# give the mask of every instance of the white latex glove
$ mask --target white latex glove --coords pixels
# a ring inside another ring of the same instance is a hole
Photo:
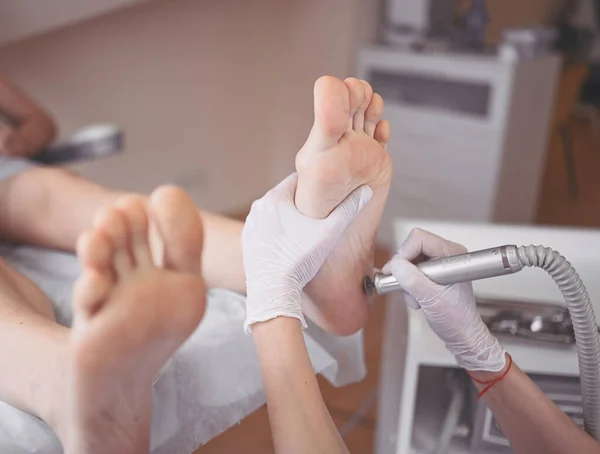
[[[247,289],[245,331],[250,334],[250,324],[268,320],[281,316],[297,318],[306,327],[301,308],[301,293],[306,284],[313,279],[330,253],[334,248],[345,229],[372,197],[373,191],[367,186],[362,186],[351,193],[326,219],[312,219],[301,214],[295,207],[294,198],[297,182],[297,174],[292,174],[264,196],[253,203],[242,233],[242,247]]]
[[[430,326],[445,343],[447,348],[456,358],[458,364],[468,370],[498,372],[504,368],[506,360],[504,351],[497,340],[489,331],[476,310],[475,300],[471,282],[445,286],[438,285],[425,276],[412,262],[421,259],[446,257],[466,253],[466,248],[426,231],[414,229],[392,259],[382,270],[385,273],[391,273],[403,287],[407,304],[414,308],[422,308]]]

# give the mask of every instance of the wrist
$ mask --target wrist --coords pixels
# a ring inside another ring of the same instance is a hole
[[[302,312],[301,297],[301,291],[292,286],[280,285],[273,285],[269,283],[268,287],[260,287],[249,285],[247,289],[246,308],[245,331],[250,335],[250,327],[258,323],[268,321],[280,317],[294,318],[300,321],[302,326],[306,327],[306,323]]]
[[[270,320],[255,323],[251,325],[252,334],[261,366],[262,368],[269,367],[275,367],[286,368],[287,365],[293,364],[295,355],[291,353],[304,346],[304,337],[302,331],[302,326],[299,320],[288,317],[278,317]]]
[[[244,324],[244,329],[247,334],[254,334],[253,327],[258,324],[263,323],[279,318],[286,318],[299,321],[303,328],[307,327],[306,321],[302,312],[301,301],[301,294],[293,291],[283,291],[279,290],[271,292],[254,292],[249,289],[246,301],[246,318]]]
[[[511,366],[511,361],[509,361],[508,353],[504,353],[504,357],[505,361],[504,365],[501,370],[497,371],[473,370],[466,370],[469,376],[479,387],[484,387],[486,382],[492,382],[500,379],[505,376],[508,370]]]
[[[257,344],[261,344],[264,339],[268,339],[269,341],[267,345],[271,345],[273,340],[288,340],[298,336],[298,332],[302,337],[302,329],[300,321],[294,318],[281,316],[264,321],[257,322],[252,324],[252,332]],[[283,345],[287,344],[283,341]]]
[[[486,326],[477,314],[479,319],[477,324],[473,324],[469,327],[465,327],[459,336],[452,338],[452,342],[446,342],[447,349],[454,354],[458,365],[470,373],[480,375],[482,380],[494,378],[496,374],[501,374],[506,369],[507,361],[507,357],[506,352],[496,337],[491,334]]]

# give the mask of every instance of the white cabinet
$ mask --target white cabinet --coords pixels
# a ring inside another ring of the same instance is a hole
[[[59,28],[68,25],[120,8],[143,2],[148,0],[0,0],[0,44],[4,44]]]
[[[527,223],[534,221],[541,176],[544,164],[556,82],[560,61],[557,56],[549,55],[536,60],[509,63],[492,56],[475,56],[455,54],[417,54],[380,47],[364,49],[359,55],[358,76],[369,80],[386,102],[384,117],[391,123],[392,137],[388,148],[394,162],[394,178],[382,224],[381,239],[391,244],[391,220],[397,216],[444,220]]]

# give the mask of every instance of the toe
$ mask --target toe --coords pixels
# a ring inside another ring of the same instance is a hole
[[[81,321],[85,320],[96,312],[107,298],[113,282],[112,259],[113,255],[111,245],[105,236],[99,230],[90,230],[79,236],[77,244],[77,253],[83,269],[83,273],[75,284],[73,292],[73,307],[75,317]]]
[[[365,114],[365,132],[372,138],[374,137],[375,131],[380,118],[383,113],[384,103],[382,98],[379,94],[375,93],[372,97],[368,107]]]
[[[310,148],[319,151],[323,151],[335,145],[347,129],[351,117],[349,109],[350,104],[349,97],[349,92],[343,81],[334,77],[328,76],[323,76],[316,81],[314,88],[314,108],[315,122],[309,137]]]
[[[76,249],[78,258],[81,264],[84,269],[93,269],[108,273],[112,272],[112,264],[113,254],[111,242],[107,238],[100,230],[88,230],[80,235],[78,239]]]
[[[155,223],[151,222],[149,226],[149,242],[152,261],[155,267],[160,268],[164,268],[164,242],[161,236]]]
[[[364,123],[364,111],[363,107],[366,95],[365,85],[361,80],[354,78],[349,78],[344,81],[349,92],[350,106],[350,119],[347,126],[348,130],[354,129],[359,130],[355,128],[359,125],[362,132]],[[364,108],[366,108],[365,104]]]
[[[132,262],[128,248],[128,228],[125,220],[120,213],[113,207],[109,207],[100,210],[97,214],[94,221],[94,227],[100,231],[110,242],[113,253],[113,267],[118,276],[122,276],[132,270]]]
[[[390,132],[391,130],[389,122],[385,120],[381,120],[377,125],[374,135],[374,139],[381,144],[383,148],[387,147],[390,137]]]
[[[373,94],[373,90],[371,86],[367,81],[361,80],[364,87],[364,96],[363,101],[353,118],[353,129],[358,132],[366,132],[366,113],[371,102]]]
[[[107,301],[113,282],[110,276],[95,269],[86,269],[75,284],[73,292],[73,309],[75,319],[79,321],[85,321],[94,315],[102,306],[105,301]]]
[[[154,191],[151,197],[151,210],[153,219],[156,224],[158,231],[164,242],[164,264],[166,268],[185,272],[200,273],[201,257],[203,242],[203,230],[201,220],[194,202],[183,190],[172,186],[164,186]]]
[[[142,197],[135,195],[121,197],[115,204],[115,206],[127,223],[129,249],[136,266],[143,268],[147,268],[152,267],[152,261],[148,239],[148,216],[145,204]]]

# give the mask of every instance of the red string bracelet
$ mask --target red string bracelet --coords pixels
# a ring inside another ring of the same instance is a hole
[[[508,366],[501,376],[492,380],[488,381],[481,381],[474,378],[469,371],[466,371],[469,377],[475,382],[481,385],[487,385],[483,389],[478,395],[477,398],[478,400],[482,397],[494,386],[499,382],[503,380],[512,368],[513,362],[512,357],[507,352],[508,362]]]

